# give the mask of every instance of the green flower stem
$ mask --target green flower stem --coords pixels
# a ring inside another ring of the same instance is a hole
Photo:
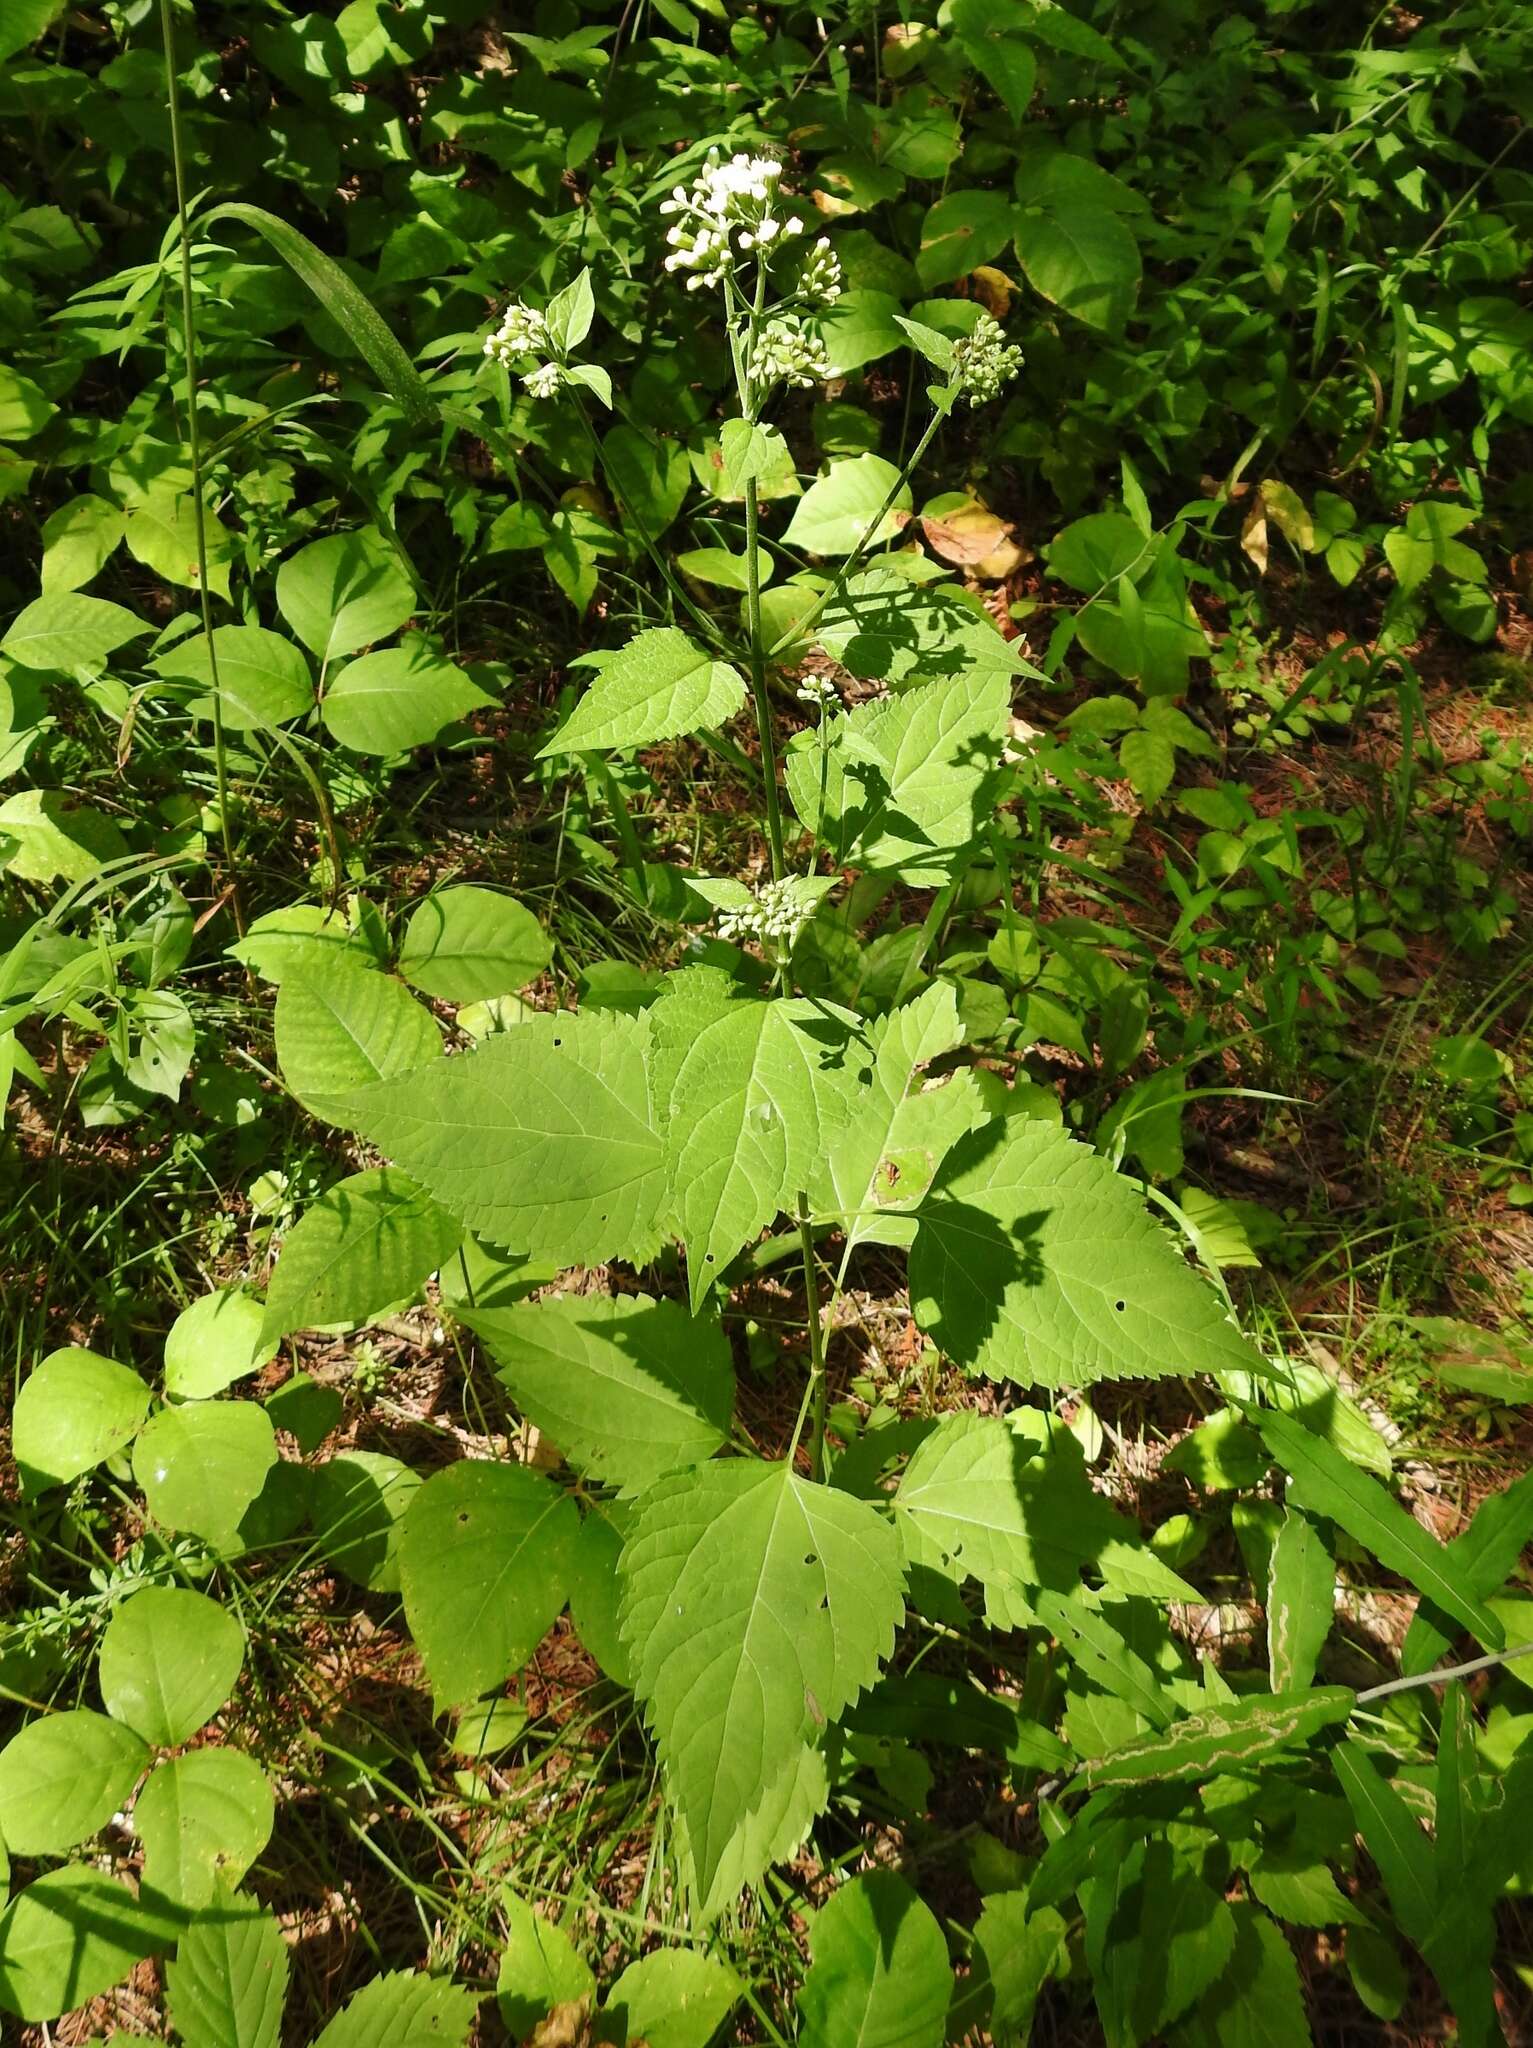
[[[798,1198],[798,1228],[807,1301],[811,1371],[806,1395],[810,1419],[809,1457],[811,1476],[818,1481],[823,1475],[824,1445],[828,1388],[826,1376],[823,1313],[819,1290],[814,1239],[807,1200],[801,1193]],[[804,1418],[801,1409],[800,1428]]]
[[[198,369],[184,149],[174,42],[174,21],[171,0],[161,0],[161,24],[180,247],[180,275],[188,441],[203,634],[208,654],[211,694],[215,774],[221,840],[230,887],[230,901],[237,932],[243,937],[244,923],[239,884],[239,869],[230,827],[227,758],[219,673],[213,633],[206,536],[206,518],[197,395]]]
[[[760,750],[766,821],[773,881],[781,881],[785,868],[783,834],[777,760],[767,679],[768,658],[763,635],[759,550],[759,494],[755,474],[745,480],[747,637],[753,706]],[[749,365],[766,299],[767,277],[765,264],[758,264],[754,300],[748,313],[743,341],[732,331],[731,348],[742,414],[754,423],[756,414],[749,385]]]

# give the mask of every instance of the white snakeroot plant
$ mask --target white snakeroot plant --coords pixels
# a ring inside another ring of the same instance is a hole
[[[1186,1600],[1193,1591],[1094,1495],[1074,1441],[1043,1408],[934,1416],[918,1439],[891,1429],[841,1485],[828,1470],[825,1332],[860,1245],[907,1258],[911,1314],[941,1356],[972,1375],[1047,1392],[1109,1378],[1218,1373],[1235,1400],[1264,1369],[1227,1311],[1111,1164],[968,1057],[963,978],[940,957],[947,923],[969,869],[995,862],[997,813],[1028,787],[1029,766],[1005,761],[1017,655],[993,624],[907,550],[876,558],[900,534],[912,478],[943,419],[999,395],[1021,364],[994,321],[955,299],[946,331],[905,321],[932,411],[906,461],[836,461],[802,493],[767,562],[760,486],[793,462],[767,412],[786,387],[822,379],[830,359],[812,319],[841,289],[833,250],[783,258],[802,230],[774,158],[716,155],[667,201],[668,268],[717,293],[736,388],[733,414],[719,422],[714,520],[742,505],[743,545],[743,631],[697,603],[647,530],[629,426],[620,462],[592,436],[609,488],[663,574],[678,616],[591,658],[594,677],[541,752],[583,762],[722,727],[752,703],[770,878],[671,877],[668,898],[699,901],[715,927],[642,1009],[537,1012],[446,1060],[435,1020],[397,981],[361,970],[335,977],[324,1004],[365,1057],[339,1085],[313,1070],[313,1000],[295,972],[276,1006],[277,1055],[295,1095],[311,1093],[390,1161],[321,1198],[288,1236],[268,1294],[266,1336],[387,1305],[471,1246],[476,1261],[511,1255],[555,1271],[627,1261],[648,1289],[453,1308],[487,1350],[520,1411],[560,1448],[580,1487],[513,1463],[468,1460],[425,1478],[400,1521],[397,1583],[440,1708],[494,1694],[569,1601],[577,1630],[641,1703],[662,1759],[685,1885],[699,1919],[719,1912],[799,1844],[830,1798],[839,1728],[892,1658],[910,1584],[973,1600],[993,1626],[1040,1628],[1064,1646],[1101,1641],[1105,1599]],[[756,1455],[733,1418],[732,1286],[774,1229],[803,1276],[806,1364],[792,1434]],[[606,374],[571,357],[591,328],[595,298],[583,273],[540,313],[519,303],[500,323],[487,354],[575,406]],[[874,956],[857,945],[846,877],[930,892],[930,909]],[[838,664],[887,690],[847,707],[829,679],[789,673],[817,637]],[[778,697],[817,707],[814,729],[778,734]],[[619,1627],[602,1629],[590,1587],[616,1575]],[[448,944],[418,985],[452,1000]],[[1266,1708],[1242,1700],[1253,1754],[1270,1740]],[[1336,1718],[1332,1689],[1303,1707],[1315,1729]],[[665,1289],[667,1247],[684,1259],[685,1295]],[[802,561],[774,585],[770,631],[762,588],[797,549]],[[629,858],[638,891],[658,872],[639,852]]]

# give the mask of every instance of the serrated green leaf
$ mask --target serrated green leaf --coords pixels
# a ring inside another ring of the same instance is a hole
[[[539,758],[588,750],[627,749],[722,725],[743,707],[746,693],[745,679],[731,665],[716,660],[674,627],[643,630],[617,652],[603,659],[597,678],[551,740],[540,751]]]
[[[856,574],[827,605],[815,624],[815,639],[843,666],[860,678],[885,681],[897,689],[943,677],[967,678],[993,672],[1004,677],[1034,672],[1014,644],[1003,638],[990,616],[958,586],[948,582],[916,584],[891,564],[877,564]]]
[[[1223,1304],[1182,1258],[1126,1182],[1100,1156],[1039,1119],[993,1123],[972,1132],[952,1149],[920,1211],[910,1261],[911,1300],[917,1320],[950,1357],[971,1370],[1025,1384],[1084,1386],[1099,1378],[1263,1369],[1259,1357],[1229,1321]]]
[[[851,1117],[859,1064],[846,1017],[805,1000],[732,1001],[711,975],[676,977],[650,1014],[654,1046],[655,1100],[666,1139],[672,1221],[687,1250],[690,1293],[694,1314],[728,1261],[801,1192],[808,1192],[824,1150]]]
[[[193,1920],[183,1933],[166,1971],[170,2019],[184,2048],[278,2048],[289,1967],[287,1946],[274,1914],[252,1899],[225,1895]]]
[[[741,1882],[756,1874],[728,1865],[730,1843],[767,1805],[775,1805],[774,1834],[803,1811],[794,1794],[802,1754],[876,1676],[903,1612],[903,1571],[894,1530],[870,1505],[801,1478],[785,1464],[729,1460],[665,1479],[642,1497],[624,1545],[622,1630],[634,1661],[635,1686],[657,1736],[670,1792],[687,1828],[702,1906],[713,1908],[721,1872]]]
[[[409,1295],[448,1258],[462,1240],[463,1226],[407,1175],[385,1167],[353,1175],[333,1186],[307,1209],[286,1236],[269,1287],[263,1335],[270,1342],[298,1329],[362,1321]]]
[[[1440,1542],[1429,1536],[1378,1482],[1356,1468],[1338,1449],[1288,1414],[1266,1409],[1254,1417],[1278,1462],[1289,1476],[1289,1497],[1308,1512],[1331,1519],[1389,1568],[1396,1571],[1493,1648],[1505,1641],[1500,1623],[1474,1591],[1471,1579]]]
[[[992,671],[934,682],[862,705],[832,722],[827,752],[814,732],[797,735],[785,762],[789,794],[802,821],[830,846],[832,863],[894,873],[913,886],[933,886],[944,881],[967,854],[988,815],[1009,715],[1010,692],[1004,675]]]
[[[873,1870],[841,1885],[815,1915],[810,1930],[810,1965],[797,1996],[800,2048],[941,2048],[954,1984],[944,1934],[935,1916],[908,1885],[891,1871]]]
[[[648,1019],[599,1012],[547,1015],[492,1037],[475,1052],[361,1089],[349,1099],[349,1120],[474,1231],[496,1245],[566,1265],[648,1257],[658,1245],[666,1182],[663,1144],[651,1121],[647,1061]]]
[[[145,1851],[144,1881],[173,1904],[195,1911],[212,1904],[220,1884],[237,1885],[270,1839],[276,1807],[271,1785],[254,1759],[232,1746],[197,1749],[162,1763],[150,1776],[134,1804],[134,1825]]]
[[[321,705],[321,718],[331,737],[354,752],[372,756],[391,756],[430,744],[448,726],[497,701],[459,667],[433,651],[423,640],[409,639],[402,645],[380,649],[348,663],[328,684]]]
[[[108,1714],[148,1744],[168,1749],[184,1744],[228,1701],[245,1658],[245,1635],[234,1615],[204,1594],[186,1588],[146,1587],[130,1596],[114,1613],[102,1637],[98,1658],[98,1682]]]
[[[1318,1659],[1334,1620],[1335,1566],[1321,1527],[1296,1507],[1289,1506],[1273,1549],[1267,1592],[1267,1627],[1270,1683],[1274,1694],[1304,1689],[1312,1683]]]
[[[1306,2048],[1312,2039],[1298,1967],[1282,1931],[1262,1913],[1246,1903],[1229,1907],[1236,1937],[1228,1966],[1186,2021],[1171,2036],[1176,2048]]]
[[[1028,2042],[1038,1993],[1062,1960],[1067,1929],[1062,1918],[1047,1906],[1030,1912],[1026,1893],[1011,1891],[988,1895],[974,1931],[974,1960],[972,1976],[985,2005],[983,2022],[992,2039],[1004,2048]]]
[[[412,911],[400,952],[399,971],[412,985],[435,997],[460,1004],[513,993],[537,978],[552,958],[551,942],[533,914],[515,898],[471,884],[436,891]]]
[[[83,2005],[125,1978],[138,1962],[169,1947],[176,1939],[177,1923],[164,1912],[152,1910],[120,1881],[86,1865],[75,1864],[48,1871],[13,1897],[0,1918],[0,2007],[28,2021],[50,2021]]]
[[[1202,1779],[1223,1770],[1242,1770],[1269,1754],[1307,1741],[1310,1736],[1347,1718],[1356,1698],[1349,1688],[1334,1686],[1285,1695],[1252,1695],[1176,1722],[1155,1735],[1123,1745],[1081,1766],[1083,1780],[1089,1787]]]
[[[282,977],[275,1010],[275,1038],[278,1062],[287,1085],[306,1109],[330,1123],[339,1119],[328,1110],[358,1088],[416,1068],[441,1055],[441,1033],[431,1014],[391,977],[347,960],[339,960],[321,976],[298,970]]]
[[[396,1972],[374,1979],[353,1996],[313,2043],[313,2048],[463,2048],[484,1995],[480,1992],[411,1972]]]
[[[1236,1929],[1225,1901],[1192,1869],[1178,1858],[1169,1842],[1159,1837],[1137,1843],[1081,1888],[1086,1920],[1086,1950],[1092,1973],[1093,1989],[1108,2048],[1131,2048],[1162,2035],[1167,2025],[1183,2012],[1223,1973],[1236,1946]]]
[[[719,1322],[693,1318],[677,1303],[643,1296],[570,1296],[484,1311],[460,1310],[461,1318],[485,1342],[519,1408],[578,1469],[632,1492],[671,1470],[703,1462],[724,1442],[733,1414],[734,1374],[728,1345]]]
[[[12,1449],[25,1489],[31,1493],[66,1484],[97,1466],[133,1439],[148,1413],[151,1391],[131,1368],[80,1347],[67,1347],[50,1354],[35,1366],[15,1399],[12,1422]]]
[[[0,1751],[0,1837],[12,1854],[27,1856],[62,1854],[101,1829],[126,1800],[149,1759],[148,1747],[132,1730],[103,1715],[81,1708],[32,1719]]]
[[[578,1531],[578,1517],[571,1501],[542,1476],[515,1464],[464,1461],[433,1474],[412,1498],[400,1529],[398,1555],[406,1616],[430,1676],[438,1709],[468,1701],[496,1686],[530,1657],[566,1601],[566,1562]]]

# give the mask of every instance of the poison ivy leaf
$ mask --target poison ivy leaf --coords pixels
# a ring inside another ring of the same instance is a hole
[[[990,809],[1009,717],[1010,690],[1003,675],[993,671],[934,682],[861,705],[832,722],[828,750],[813,731],[798,735],[789,750],[786,770],[790,796],[803,822],[829,844],[832,863],[894,873],[914,887],[939,885],[966,856]]]
[[[733,1413],[734,1377],[728,1344],[717,1321],[692,1319],[678,1303],[643,1296],[570,1296],[486,1311],[462,1310],[461,1318],[486,1344],[521,1412],[582,1471],[632,1492],[674,1469],[704,1462],[725,1440]]]
[[[594,1994],[593,1972],[561,1928],[507,1888],[500,1894],[506,1921],[496,1984],[496,2000],[508,2034],[513,2040],[524,2041],[552,2009]]]
[[[1086,1920],[1086,1948],[1097,2006],[1109,2048],[1131,2048],[1163,2034],[1167,2025],[1184,2011],[1222,1974],[1236,1947],[1236,1931],[1228,1905],[1199,1874],[1180,1859],[1164,1836],[1137,1843],[1081,1888]]]
[[[953,1985],[946,1940],[935,1916],[910,1887],[890,1870],[873,1870],[841,1885],[815,1915],[810,1929],[810,1965],[797,1996],[800,2048],[942,2048]]]
[[[153,662],[161,676],[200,683],[210,694],[194,700],[189,707],[195,715],[211,718],[214,665],[225,729],[236,732],[271,730],[305,714],[314,704],[314,684],[302,651],[277,633],[253,626],[221,626],[213,629],[211,658],[205,636],[191,633]]]
[[[674,442],[648,436],[631,426],[622,423],[612,428],[601,442],[602,462],[622,514],[650,541],[658,540],[678,516],[692,480],[687,453]]]
[[[164,1378],[166,1394],[178,1399],[206,1399],[266,1365],[275,1356],[278,1340],[263,1338],[264,1308],[252,1295],[240,1288],[226,1288],[201,1297],[182,1312],[166,1336]]]
[[[400,1525],[422,1481],[417,1473],[394,1457],[367,1451],[346,1451],[309,1471],[308,1487],[315,1546],[321,1556],[352,1581],[372,1591],[395,1592],[400,1588],[399,1547]]]
[[[1289,1476],[1289,1499],[1312,1514],[1328,1517],[1370,1552],[1494,1649],[1505,1641],[1499,1622],[1474,1591],[1471,1579],[1443,1545],[1424,1531],[1378,1482],[1356,1468],[1342,1452],[1293,1417],[1276,1411],[1263,1411],[1254,1417],[1273,1454]]]
[[[1176,2048],[1304,2048],[1312,2040],[1298,1968],[1282,1931],[1262,1913],[1245,1903],[1226,1908],[1233,1922],[1235,1939],[1228,1965],[1195,2011],[1170,2037]]]
[[[484,1994],[440,1980],[408,1972],[396,1972],[374,1979],[363,1987],[319,2035],[312,2048],[463,2048]]]
[[[399,970],[406,980],[432,997],[459,1003],[479,1001],[515,992],[532,982],[548,965],[553,953],[550,941],[532,913],[516,899],[494,890],[461,884],[434,892],[413,910],[400,951]]]
[[[272,1426],[263,1409],[250,1403],[214,1401],[161,1409],[139,1436],[134,1446],[133,1471],[151,1515],[170,1530],[197,1535],[222,1552],[238,1549],[238,1526],[245,1512],[261,1492],[269,1468],[278,1461]]]
[[[119,507],[92,493],[70,499],[49,516],[42,529],[43,551],[40,577],[44,594],[74,591],[95,578],[120,543],[124,529],[124,516]]]
[[[1040,1119],[989,1124],[958,1141],[919,1212],[909,1269],[916,1320],[955,1361],[974,1371],[1027,1384],[1083,1386],[1099,1378],[1264,1369],[1259,1358],[1229,1321],[1222,1303],[1178,1253],[1126,1182],[1098,1155]]]
[[[629,749],[724,724],[739,711],[746,697],[745,680],[734,667],[714,659],[673,626],[643,630],[613,654],[603,656],[594,681],[551,740],[540,751],[539,758],[588,750]]]
[[[842,378],[903,346],[905,338],[898,320],[900,300],[892,294],[874,289],[853,288],[818,314],[815,322],[826,349],[826,377]]]
[[[475,1052],[358,1090],[349,1103],[354,1125],[423,1184],[432,1196],[492,1243],[567,1265],[648,1257],[657,1245],[665,1190],[664,1151],[650,1119],[646,1018],[601,1012],[547,1015],[490,1038]]]
[[[0,650],[20,668],[71,675],[82,668],[96,675],[106,668],[113,653],[128,641],[147,633],[150,627],[121,605],[74,592],[49,592],[22,608],[0,639]]]
[[[59,1855],[98,1832],[124,1804],[149,1760],[148,1748],[133,1731],[104,1716],[88,1710],[68,1710],[39,1717],[25,1725],[0,1751],[0,1838],[14,1856]]]
[[[185,1743],[229,1700],[246,1655],[244,1630],[232,1614],[209,1596],[185,1588],[145,1587],[118,1606],[103,1635],[98,1656],[98,1681],[108,1714],[148,1744],[169,1750]]]
[[[80,1347],[66,1347],[41,1360],[23,1384],[14,1404],[11,1447],[26,1490],[33,1493],[66,1483],[95,1468],[133,1439],[148,1413],[151,1391],[132,1369]]]
[[[275,1009],[276,1051],[284,1080],[304,1107],[327,1122],[344,1120],[343,1100],[358,1088],[419,1067],[441,1055],[441,1034],[431,1014],[392,977],[340,959],[321,976],[297,970],[282,977]]]
[[[411,1501],[399,1535],[400,1574],[406,1615],[430,1677],[438,1710],[474,1698],[496,1686],[529,1658],[565,1603],[567,1561],[579,1528],[574,1504],[545,1478],[519,1465],[465,1460],[431,1475]]]
[[[825,476],[817,480],[800,499],[783,537],[784,544],[821,556],[848,555],[865,542],[876,545],[898,532],[913,503],[909,486],[900,483],[900,470],[879,456],[863,454],[851,459],[832,462]],[[880,518],[881,508],[893,493],[891,509]]]
[[[1319,1656],[1333,1623],[1336,1578],[1334,1562],[1320,1526],[1295,1506],[1289,1506],[1273,1549],[1267,1592],[1268,1651],[1270,1681],[1274,1694],[1304,1689],[1312,1683]]]
[[[1279,1918],[1294,1925],[1312,1927],[1369,1925],[1365,1912],[1340,1890],[1327,1865],[1301,1850],[1285,1853],[1265,1845],[1256,1861],[1249,1867],[1248,1878],[1254,1897]]]
[[[153,1911],[120,1881],[86,1865],[76,1864],[48,1871],[13,1897],[0,1918],[0,2007],[31,2022],[52,2020],[80,2007],[125,1978],[138,1962],[169,1947],[176,1940],[177,1922],[164,1913]]]
[[[416,605],[415,591],[392,548],[375,529],[361,528],[309,543],[287,559],[276,572],[275,591],[279,611],[306,647],[320,659],[321,667],[391,636],[412,616]]]
[[[182,1933],[173,1960],[166,1966],[170,2019],[185,2048],[279,2048],[282,2014],[289,1972],[288,1951],[275,1915],[251,1898],[228,1896],[219,1898],[212,1909],[196,1916]]]
[[[1141,276],[1140,254],[1134,234],[1115,214],[1089,202],[1062,201],[1045,208],[1027,207],[1020,215],[1016,229],[1016,252],[1026,279],[1041,296],[1089,326],[1111,333],[1120,332],[1133,307]]]
[[[1087,652],[1126,679],[1138,681],[1146,694],[1159,697],[1186,689],[1190,661],[1207,653],[1207,642],[1188,601],[1184,574],[1174,557],[1163,557],[1141,588],[1126,577],[1120,581],[1117,598],[1099,598],[1085,606],[1077,616],[1074,630]],[[1156,737],[1168,737],[1163,727]]]
[[[200,586],[195,500],[187,492],[165,484],[156,484],[128,507],[124,532],[129,552],[163,582],[192,590]],[[234,550],[232,536],[209,507],[204,513],[203,529],[208,568],[208,588],[227,600],[230,594],[229,573]]]
[[[1016,210],[1006,193],[970,188],[945,195],[930,208],[923,223],[916,267],[920,282],[927,291],[971,274],[979,266],[992,263],[1011,239],[1016,227]],[[1026,88],[1030,97],[1031,81],[1022,74],[1035,68],[1031,51],[998,35],[988,38],[989,51],[1014,58],[1010,69],[1002,68],[992,79],[998,90]]]
[[[129,849],[119,829],[105,814],[87,805],[74,803],[60,792],[31,789],[17,792],[0,805],[0,869],[20,879],[39,883],[83,881],[98,875],[106,863],[122,859]]]
[[[326,688],[321,709],[323,724],[334,739],[355,753],[388,757],[430,744],[449,725],[466,718],[471,711],[493,705],[498,701],[457,666],[433,651],[425,641],[412,637],[401,645],[384,648],[349,662]]]
[[[1036,60],[1031,49],[1012,32],[1027,18],[1021,9],[1014,19],[999,15],[985,0],[955,0],[950,12],[951,27],[970,62],[1001,100],[1014,122],[1021,124],[1031,100],[1036,79]]]
[[[621,2038],[631,2045],[646,2041],[650,2048],[707,2048],[743,1995],[740,1979],[726,1963],[693,1950],[673,1947],[654,1950],[626,1967],[612,1986],[603,2004],[604,2021],[622,2028]]]
[[[913,1219],[900,1213],[922,1198],[951,1144],[984,1118],[978,1087],[970,1073],[955,1074],[939,1086],[921,1087],[919,1074],[931,1061],[960,1044],[964,1036],[951,983],[934,983],[909,1003],[879,1019],[868,1034],[874,1057],[871,1085],[848,1126],[832,1142],[814,1190],[816,1208],[836,1210],[845,1220],[847,1248],[867,1241],[907,1245],[914,1231]]]
[[[656,1105],[667,1137],[667,1162],[673,1220],[687,1250],[691,1303],[695,1313],[724,1265],[799,1193],[808,1191],[824,1148],[851,1117],[858,1060],[845,1019],[822,1005],[800,1000],[732,1001],[721,995],[722,979],[706,972],[673,978],[663,998],[649,1014],[653,1032]]]
[[[324,979],[334,965],[376,965],[365,930],[351,925],[343,914],[316,904],[296,903],[254,919],[243,937],[225,950],[263,980],[279,985],[289,973],[298,972],[311,979]]]
[[[1335,1686],[1284,1695],[1247,1695],[1234,1702],[1182,1719],[1149,1737],[1123,1745],[1080,1766],[1085,1783],[1090,1787],[1202,1779],[1222,1770],[1242,1770],[1270,1754],[1308,1740],[1314,1734],[1347,1718],[1356,1698],[1349,1688]]]
[[[201,1748],[162,1763],[149,1778],[136,1800],[133,1819],[145,1851],[144,1881],[174,1904],[195,1911],[212,1904],[221,1881],[232,1887],[240,1881],[269,1841],[274,1821],[274,1792],[259,1765],[239,1748]]]
[[[657,1737],[671,1793],[686,1826],[703,1910],[716,1909],[720,1874],[742,1882],[757,1874],[803,1807],[793,1794],[802,1754],[876,1676],[903,1612],[903,1577],[896,1535],[874,1507],[798,1477],[788,1465],[751,1461],[717,1462],[665,1479],[646,1493],[636,1511],[624,1548],[623,1634],[634,1660],[635,1684]],[[731,1841],[750,1831],[765,1850],[753,1874],[729,1859]]]
[[[1175,749],[1173,743],[1163,732],[1141,728],[1128,732],[1119,747],[1119,762],[1124,775],[1135,790],[1152,807],[1170,788],[1175,773]]]
[[[293,1330],[364,1321],[411,1294],[455,1250],[463,1236],[462,1226],[406,1175],[386,1167],[347,1177],[309,1206],[286,1237],[269,1286],[263,1340],[271,1343]]]

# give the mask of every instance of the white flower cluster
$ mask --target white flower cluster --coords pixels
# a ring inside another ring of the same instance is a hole
[[[768,882],[751,891],[751,903],[720,912],[716,927],[719,937],[737,943],[750,940],[776,942],[786,949],[791,947],[811,914],[812,906],[802,900],[792,877],[778,881]]]
[[[749,376],[758,387],[782,381],[804,387],[826,380],[830,374],[830,363],[824,341],[809,329],[797,315],[778,316],[767,322],[759,331],[749,362]]]
[[[530,356],[542,356],[549,346],[548,330],[542,313],[520,302],[514,302],[506,308],[499,328],[485,340],[484,353],[508,368]],[[565,380],[563,369],[554,361],[542,360],[522,376],[523,386],[531,397],[542,400],[553,396]]]
[[[1006,342],[1002,328],[992,316],[982,313],[971,334],[955,346],[953,358],[954,376],[973,408],[994,400],[1022,369],[1023,355],[1021,347]]]
[[[717,285],[741,255],[756,251],[767,254],[775,243],[804,231],[802,219],[779,212],[782,165],[774,159],[736,154],[726,162],[712,150],[690,190],[679,184],[660,209],[663,214],[679,216],[666,236],[671,248],[665,266],[669,270],[689,270],[688,290]]]
[[[841,297],[844,287],[844,278],[840,262],[827,238],[822,236],[816,242],[804,267],[799,284],[799,295],[811,305],[830,306]]]
[[[798,684],[795,694],[800,701],[823,710],[841,702],[840,693],[835,683],[826,675],[805,675]]]

